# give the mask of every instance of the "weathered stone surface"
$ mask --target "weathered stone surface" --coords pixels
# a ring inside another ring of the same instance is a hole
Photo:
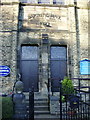
[[[0,12],[1,13],[0,20],[0,38],[1,36],[0,43],[0,60],[2,60],[2,63],[1,61],[0,66],[2,65],[6,65],[10,67],[11,71],[10,70],[10,75],[6,77],[2,77],[2,84],[0,84],[0,88],[2,88],[2,92],[4,92],[8,93],[10,90],[11,88],[13,91],[13,87],[15,80],[16,82],[16,70],[17,72],[16,65],[16,54],[17,48],[16,50],[17,44],[17,32],[18,16],[18,4],[9,4],[9,3],[13,1],[7,1],[3,0],[4,1],[0,1],[6,3],[5,5],[1,5]],[[14,0],[13,0],[14,3],[16,1]],[[8,3],[8,6],[7,4]]]
[[[60,109],[59,98],[55,96],[51,96],[50,99],[50,113],[53,114],[60,114]]]
[[[39,85],[40,91],[43,86],[45,86],[43,84],[44,82],[48,82],[48,78],[50,77],[50,46],[53,45],[57,45],[61,46],[66,45],[67,47],[67,75],[71,77],[88,77],[88,75],[80,75],[80,70],[79,61],[86,58],[88,59],[89,57],[89,51],[88,47],[90,46],[89,41],[89,37],[90,35],[88,34],[89,28],[88,24],[90,23],[88,15],[87,3],[88,1],[83,0],[83,3],[81,0],[77,1],[77,6],[81,8],[77,10],[77,14],[75,13],[74,0],[68,0],[64,2],[69,6],[51,5],[39,5],[25,4],[25,6],[21,6],[20,10],[19,7],[18,0],[3,0],[0,2],[5,3],[1,6],[0,13],[1,11],[0,22],[0,59],[2,63],[2,65],[9,65],[11,69],[11,71],[10,76],[6,77],[3,78],[3,91],[7,91],[11,88],[12,88],[13,84],[16,79],[17,71],[19,71],[19,68],[17,68],[17,58],[19,61],[21,46],[22,44],[35,45],[37,44],[39,47]],[[42,43],[42,34],[48,34],[48,40],[47,49],[41,49],[45,46]],[[12,81],[11,82],[10,86],[8,81]],[[28,4],[31,1],[27,0]],[[74,81],[75,85],[76,84],[78,82]],[[19,55],[17,56],[17,50]],[[52,0],[50,2],[52,5]],[[84,83],[88,84],[87,82]],[[17,3],[12,3],[15,2]]]

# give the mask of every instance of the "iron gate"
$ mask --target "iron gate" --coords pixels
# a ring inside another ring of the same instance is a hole
[[[80,85],[76,86],[75,85],[75,90],[77,94],[73,95],[70,95],[68,102],[67,99],[63,104],[62,99],[62,85],[60,81],[60,120],[89,120],[90,118],[90,86],[81,86],[80,84],[80,80],[81,80],[83,79],[78,79],[78,84]],[[84,90],[85,89],[81,90],[83,88],[88,88],[88,91]]]

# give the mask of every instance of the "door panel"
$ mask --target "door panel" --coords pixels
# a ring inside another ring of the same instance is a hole
[[[24,91],[27,91],[25,92],[29,91],[29,87],[30,89],[33,85],[34,89],[34,91],[38,91],[38,61],[37,57],[36,57],[38,53],[36,48],[36,53],[35,51],[35,47],[29,46],[28,45],[28,55],[26,52],[27,52],[27,50],[26,50],[27,49],[26,45],[24,48],[23,50],[22,48],[22,53],[21,68],[21,72],[22,80],[24,84]],[[26,47],[26,48],[25,50],[25,47]],[[33,51],[33,55],[32,53]],[[26,53],[26,54],[26,55],[24,54]]]
[[[59,91],[60,81],[61,80],[65,77],[63,76],[66,76],[66,71],[67,73],[66,69],[67,69],[66,63],[67,65],[66,58],[66,48],[65,47],[53,46],[55,47],[51,47],[51,66],[50,64],[51,68],[51,74],[52,82],[51,80],[52,90],[54,92],[58,92]]]

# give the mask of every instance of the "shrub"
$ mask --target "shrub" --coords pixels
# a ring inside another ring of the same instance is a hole
[[[68,98],[69,95],[74,93],[74,87],[72,83],[72,80],[71,80],[67,77],[66,76],[62,82],[62,92],[64,96],[65,94]]]
[[[8,120],[12,119],[13,115],[13,105],[12,98],[10,97],[0,97],[1,100],[2,98],[2,120],[3,120],[10,119]]]

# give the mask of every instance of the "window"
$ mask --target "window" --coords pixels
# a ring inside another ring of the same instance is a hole
[[[37,46],[22,46],[22,60],[26,60],[37,59],[38,58],[37,54],[38,48]]]
[[[50,4],[50,0],[38,0],[38,3],[41,4]]]
[[[52,48],[51,46],[51,59],[52,59],[55,60],[53,59],[58,60],[66,60],[66,47],[53,46]]]
[[[53,4],[64,4],[64,0],[53,0]]]
[[[64,4],[65,2],[64,1],[66,0],[21,0],[19,1],[23,3],[27,3],[36,4],[34,3],[39,4]]]
[[[20,2],[25,3],[30,3],[35,4],[33,3],[38,3],[38,0],[20,0]]]
[[[37,1],[39,0],[27,0],[29,4],[30,3],[39,3]]]

